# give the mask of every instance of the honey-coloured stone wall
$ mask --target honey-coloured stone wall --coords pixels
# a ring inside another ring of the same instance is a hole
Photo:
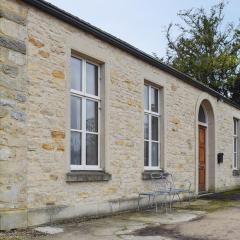
[[[112,214],[113,212],[136,208],[138,192],[152,190],[151,181],[143,180],[144,165],[143,122],[144,81],[151,82],[159,87],[161,92],[161,166],[165,171],[174,173],[177,187],[181,185],[186,178],[192,182],[192,189],[197,192],[197,132],[199,104],[204,100],[211,105],[214,116],[214,139],[215,143],[214,152],[209,158],[213,167],[209,173],[213,176],[215,184],[214,189],[216,191],[237,187],[240,183],[240,177],[232,175],[233,116],[240,119],[240,110],[218,99],[107,43],[80,29],[74,27],[21,1],[9,0],[0,0],[0,7],[0,145],[0,229],[8,229],[36,225],[60,219],[81,216]],[[88,178],[92,181],[71,181],[75,179],[85,179],[71,176],[70,171],[70,59],[72,53],[97,61],[101,66],[101,124],[101,165],[106,175]],[[220,151],[224,153],[224,164],[217,164],[217,155]],[[71,182],[66,178],[70,176]]]

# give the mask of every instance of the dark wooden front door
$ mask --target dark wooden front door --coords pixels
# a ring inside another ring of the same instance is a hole
[[[203,192],[206,191],[206,127],[199,125],[199,192]]]

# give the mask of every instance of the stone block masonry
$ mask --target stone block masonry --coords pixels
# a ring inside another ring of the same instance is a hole
[[[196,176],[196,138],[197,113],[196,106],[200,99],[207,99],[211,104],[214,111],[215,124],[216,152],[224,152],[224,164],[217,165],[216,156],[211,156],[215,170],[214,179],[216,191],[235,187],[240,184],[240,177],[232,175],[232,153],[233,117],[240,118],[239,110],[194,87],[159,69],[75,27],[61,21],[27,4],[21,0],[0,0],[0,230],[37,225],[60,219],[83,216],[110,214],[119,211],[136,208],[138,192],[152,190],[149,174],[144,169],[144,81],[151,82],[161,90],[161,166],[163,170],[175,173],[176,185],[180,186],[185,179],[193,181],[192,190],[196,190],[197,183]],[[72,52],[98,62],[101,66],[101,88],[102,99],[101,120],[104,126],[101,130],[101,150],[103,171],[82,173],[70,171],[70,61]]]
[[[27,184],[27,132],[26,119],[27,97],[28,93],[26,88],[27,84],[26,59],[26,48],[25,39],[27,38],[26,23],[27,14],[26,7],[15,1],[1,0],[0,3],[0,230],[18,227],[23,227],[27,225]]]

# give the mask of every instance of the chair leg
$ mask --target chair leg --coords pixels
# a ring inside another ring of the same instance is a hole
[[[157,214],[158,210],[158,206],[157,201],[154,195],[155,205],[155,211]]]
[[[178,192],[177,195],[179,200],[180,206],[182,203],[182,201]]]
[[[152,207],[154,207],[155,201],[155,195],[153,195],[152,202]]]
[[[172,210],[172,198],[170,194],[169,194],[168,198],[169,196],[169,212],[173,211]]]
[[[191,203],[191,201],[194,197],[194,193],[193,192],[189,192],[189,206]]]
[[[140,211],[140,194],[138,197],[138,211]]]
[[[172,202],[173,202],[175,197],[175,193],[173,193],[172,196]]]
[[[168,211],[168,195],[165,195],[164,193],[163,204],[163,205],[165,209],[165,213],[169,212]]]
[[[150,200],[151,196],[149,194],[148,199],[148,208],[150,208]]]
[[[171,196],[171,192],[170,194],[170,202],[171,206],[170,210],[172,210],[172,208],[175,196],[175,193],[172,194],[172,199]]]
[[[171,210],[172,208],[171,202],[171,198],[170,195],[166,194],[166,199],[165,203],[166,213],[168,212],[168,203],[169,205],[169,212],[173,211]]]

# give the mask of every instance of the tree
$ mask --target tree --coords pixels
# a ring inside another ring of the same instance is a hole
[[[232,99],[240,105],[240,32],[239,27],[234,27],[233,23],[228,23],[225,27],[223,26],[225,2],[223,1],[218,4],[211,7],[209,14],[202,8],[180,11],[178,15],[184,24],[170,24],[167,30],[166,35],[168,46],[164,62],[169,65],[187,74],[217,91],[221,94]],[[178,32],[178,35],[173,41],[172,36],[172,27],[175,27]],[[159,59],[156,54],[153,55]]]

